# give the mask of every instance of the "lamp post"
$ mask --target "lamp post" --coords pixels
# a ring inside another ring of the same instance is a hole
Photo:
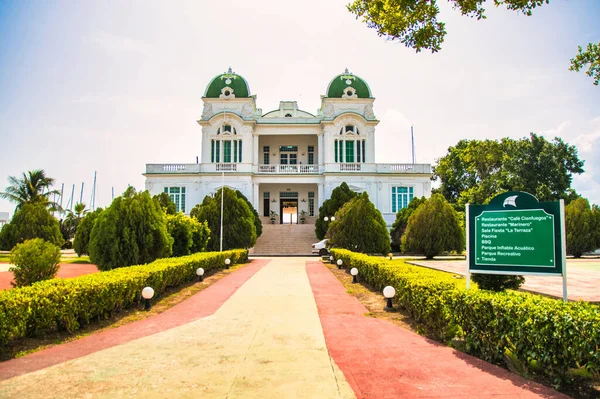
[[[390,286],[386,286],[383,291],[383,294],[387,301],[384,310],[389,311],[393,310],[392,299],[395,295],[395,291],[394,287]]]
[[[202,268],[198,268],[196,271],[196,273],[198,277],[198,281],[201,282],[203,281],[204,269]]]
[[[142,291],[142,297],[143,297],[145,301],[145,305],[144,309],[147,311],[151,309],[152,305],[150,300],[152,299],[154,295],[154,291],[152,287],[145,287]]]
[[[333,255],[330,255],[329,259],[331,264],[332,262],[333,264],[334,259]]]
[[[343,262],[342,259],[338,259],[337,262],[338,269],[342,269]]]
[[[231,261],[228,257],[226,260],[225,258],[225,265],[226,269],[230,269],[229,268]]]
[[[350,272],[353,277],[353,279],[352,283],[357,283],[358,281],[357,282],[358,269],[356,268],[352,268]]]

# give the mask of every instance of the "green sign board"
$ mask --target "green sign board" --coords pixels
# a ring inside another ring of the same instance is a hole
[[[497,196],[487,205],[468,205],[468,245],[469,270],[473,272],[507,274],[563,274],[562,215],[560,202],[538,202],[536,198],[525,192],[509,192]]]

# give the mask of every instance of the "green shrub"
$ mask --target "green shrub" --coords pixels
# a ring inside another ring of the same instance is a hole
[[[195,279],[198,266],[204,268],[206,272],[222,269],[226,258],[230,258],[233,264],[248,262],[248,254],[246,250],[233,250],[219,253],[200,253],[184,257],[160,259],[149,264],[115,269],[110,271],[87,275],[72,279],[57,279],[37,283],[31,286],[0,292],[0,345],[4,345],[12,340],[24,337],[41,335],[54,331],[64,331],[73,332],[91,321],[108,317],[114,313],[137,305],[141,299],[141,290],[146,286],[153,287],[158,298],[169,287],[175,287]]]
[[[91,262],[97,265],[100,270],[108,270],[119,267],[152,262],[156,259],[171,255],[173,239],[167,231],[165,214],[160,207],[158,201],[152,199],[148,192],[137,193],[131,186],[126,191],[123,196],[116,198],[107,209],[100,214],[95,222],[90,236],[89,247],[89,253]]]
[[[336,214],[336,220],[332,222],[327,233],[327,236],[333,246],[352,250],[356,252],[367,253],[376,253],[387,254],[390,250],[390,238],[386,224],[381,214],[370,201],[367,193],[363,192],[362,194],[347,202]]]
[[[17,244],[33,238],[41,238],[59,247],[63,246],[64,240],[60,230],[59,221],[48,211],[44,205],[37,205],[26,203],[15,214],[10,222],[2,228],[0,235],[0,242],[3,250],[10,250]]]
[[[170,215],[174,215],[177,213],[175,204],[171,199],[170,195],[165,192],[163,192],[159,194],[152,197],[154,200],[158,201],[158,202],[165,213],[165,214]]]
[[[249,248],[255,245],[257,237],[254,215],[246,201],[242,198],[238,197],[235,191],[225,187],[223,191],[219,189],[214,197],[206,196],[201,204],[196,205],[189,214],[201,222],[206,222],[211,232],[208,244],[208,249],[212,251],[216,251],[220,250],[220,245],[221,201],[222,192],[224,191],[223,204],[223,250],[235,248]]]
[[[482,274],[477,273],[471,275],[471,279],[478,284],[479,288],[492,291],[499,292],[509,289],[517,290],[525,282],[525,278],[523,276],[515,275],[504,275]]]
[[[584,367],[592,374],[600,373],[600,307],[584,302],[564,302],[542,296],[516,292],[496,293],[477,289],[465,290],[465,279],[456,279],[449,273],[408,265],[400,260],[391,261],[335,248],[331,251],[335,258],[343,260],[346,267],[358,267],[360,279],[380,291],[385,285],[392,285],[396,290],[396,303],[407,311],[416,321],[420,330],[437,339],[446,341],[455,336],[462,337],[468,353],[494,363],[503,364],[506,352],[528,367],[533,374],[539,374],[559,385],[572,382],[572,370]]]
[[[173,256],[184,256],[189,254],[206,250],[207,243],[210,235],[210,231],[206,222],[200,224],[196,219],[185,216],[182,212],[174,215],[167,215],[167,229],[173,240]]]
[[[10,260],[14,266],[10,268],[14,275],[14,282],[10,283],[16,287],[21,287],[33,284],[33,283],[54,278],[59,269],[60,255],[60,248],[39,238],[35,238],[16,245],[11,251]]]
[[[585,253],[596,249],[597,231],[600,226],[597,226],[596,216],[591,208],[587,199],[583,198],[579,198],[570,202],[565,208],[565,217],[566,239],[567,254],[573,255],[575,258],[579,258]]]
[[[393,224],[390,232],[391,242],[391,247],[393,251],[401,251],[401,238],[405,231],[408,224],[408,219],[412,214],[420,205],[426,201],[426,197],[414,197],[408,205],[407,207],[403,208],[397,212],[395,220]]]
[[[330,223],[324,221],[324,217],[331,217],[349,201],[357,196],[357,193],[351,190],[347,184],[344,182],[333,190],[329,199],[325,200],[319,209],[319,214],[315,224],[315,234],[320,241],[325,238]]]
[[[73,242],[73,247],[78,256],[81,256],[85,254],[89,254],[89,243],[91,232],[98,217],[103,211],[103,208],[98,208],[94,211],[86,214],[78,225],[76,231],[75,236]]]
[[[402,237],[402,246],[404,251],[423,254],[429,259],[446,251],[455,251],[460,252],[464,249],[465,241],[465,236],[460,224],[459,217],[457,213],[441,194],[434,194],[414,211],[408,220],[408,224],[405,233]]]

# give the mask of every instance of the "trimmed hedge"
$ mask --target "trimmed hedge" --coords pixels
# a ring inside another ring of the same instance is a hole
[[[396,289],[396,300],[416,321],[422,330],[437,339],[444,341],[456,337],[464,338],[466,352],[492,363],[504,364],[507,356],[518,359],[528,371],[551,379],[557,386],[572,380],[571,370],[585,367],[588,371],[597,375],[600,371],[600,307],[584,302],[565,302],[545,297],[517,292],[495,293],[477,289],[465,290],[465,279],[456,279],[451,274],[405,264],[402,260],[391,261],[339,249],[332,249],[333,256],[344,261],[345,267],[357,267],[361,280],[379,291],[389,284]]]
[[[19,338],[39,335],[54,331],[64,331],[73,332],[93,320],[109,317],[115,312],[132,307],[141,301],[141,290],[146,286],[152,286],[157,297],[167,289],[196,279],[196,269],[202,267],[207,272],[224,268],[225,259],[230,257],[232,264],[248,262],[248,250],[232,250],[222,252],[202,253],[176,258],[164,258],[145,265],[125,267],[71,279],[56,279],[36,283],[29,287],[19,288],[0,292],[0,346],[5,345],[10,341]]]

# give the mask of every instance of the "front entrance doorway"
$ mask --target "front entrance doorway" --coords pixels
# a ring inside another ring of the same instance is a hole
[[[298,199],[281,199],[280,204],[280,224],[298,224]]]

